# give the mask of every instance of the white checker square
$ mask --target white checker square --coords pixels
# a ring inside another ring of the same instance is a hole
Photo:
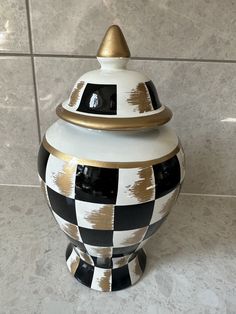
[[[174,189],[174,190],[167,194],[162,197],[155,200],[153,212],[152,217],[150,223],[151,224],[155,223],[160,220],[165,216],[168,214],[177,198],[179,193],[180,187],[180,185],[178,185],[178,187]]]
[[[62,231],[66,233],[67,235],[76,240],[82,242],[82,238],[81,238],[78,226],[71,223],[65,220],[58,215],[52,210],[53,216],[54,216]]]
[[[110,204],[103,204],[84,202],[86,201],[75,200],[75,205],[77,221],[78,226],[90,229],[103,230],[113,230],[114,228],[114,205]]]
[[[75,265],[79,265],[80,258],[74,250],[72,250],[71,254],[68,258],[66,262],[70,272],[74,275],[77,269],[76,267],[75,269]]]
[[[74,160],[67,162],[57,158],[51,154],[50,153],[48,160],[46,170],[46,177],[45,175],[46,185],[49,187],[53,190],[67,197],[75,199],[75,181],[77,165],[76,161]]]
[[[134,258],[133,260],[128,263],[129,275],[130,275],[131,283],[134,284],[139,279],[143,272],[142,271],[139,263],[138,258]]]
[[[121,231],[114,231],[113,234],[113,243],[114,247],[124,247],[131,246],[140,242],[141,242],[148,228],[148,226],[145,227],[137,229]]]
[[[93,289],[100,291],[110,292],[112,287],[112,278],[111,269],[106,269],[102,268],[94,267],[94,271],[93,276],[91,287]]]
[[[185,175],[185,156],[183,151],[181,147],[180,150],[177,155],[178,160],[180,165],[180,172],[181,174],[180,183],[182,183],[184,179]]]
[[[112,257],[113,249],[112,247],[103,247],[93,246],[88,244],[84,244],[85,247],[88,254],[92,255],[90,256],[105,258],[110,257],[108,258]]]
[[[119,169],[119,179],[117,196],[116,205],[129,205],[147,202],[155,199],[155,181],[153,169],[151,166],[141,168],[135,168],[127,169],[123,168]]]

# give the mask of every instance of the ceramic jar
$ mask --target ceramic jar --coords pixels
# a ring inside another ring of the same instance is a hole
[[[122,289],[134,284],[143,274],[146,262],[146,256],[143,246],[153,235],[165,220],[178,196],[184,176],[184,154],[178,137],[166,124],[172,117],[171,111],[160,103],[156,89],[152,82],[143,74],[125,69],[130,56],[129,49],[119,26],[113,25],[108,30],[98,51],[97,58],[102,68],[87,73],[78,79],[68,99],[56,108],[59,119],[47,131],[43,139],[38,156],[38,170],[41,183],[48,205],[61,230],[65,233],[70,242],[66,252],[66,263],[73,276],[84,285],[99,291],[113,291]]]

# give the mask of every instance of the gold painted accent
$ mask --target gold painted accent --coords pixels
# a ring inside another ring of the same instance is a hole
[[[135,275],[140,276],[142,275],[142,271],[138,260],[138,257],[136,257],[134,261],[135,265],[134,267],[134,271]]]
[[[72,191],[73,191],[74,186],[73,183],[74,179],[73,176],[74,176],[76,172],[77,164],[73,162],[65,162],[63,166],[63,168],[62,172],[58,172],[58,173],[54,175],[54,182],[62,194],[68,197],[70,196]]]
[[[162,216],[162,218],[167,215],[170,211],[178,196],[180,191],[180,184],[174,191],[170,198],[167,200],[162,209],[160,212],[160,213]]]
[[[172,112],[170,110],[167,106],[163,106],[163,110],[149,115],[143,116],[124,118],[101,117],[94,115],[87,115],[76,112],[72,112],[67,110],[60,104],[56,109],[57,115],[62,119],[73,124],[78,125],[82,127],[94,129],[107,130],[127,130],[144,129],[153,127],[160,126],[166,123],[170,120],[172,116]]]
[[[123,242],[122,241],[122,245],[132,245],[137,243],[141,241],[148,227],[145,227],[141,228],[137,230],[132,233],[131,234],[131,230],[130,229],[130,234],[128,238]]]
[[[138,169],[139,180],[136,181],[135,184],[128,189],[135,198],[140,202],[146,202],[151,200],[154,194],[155,189],[155,185],[153,181],[153,177],[152,175],[153,171],[151,166],[143,168],[142,167],[139,171]]]
[[[81,82],[78,82],[76,87],[75,88],[72,92],[70,97],[69,106],[73,107],[74,106],[75,106],[78,99],[80,95],[80,92],[82,88],[83,87],[85,82],[83,81],[79,81]]]
[[[112,270],[108,269],[104,271],[104,275],[101,277],[97,279],[98,284],[102,291],[107,292],[111,291],[111,271]]]
[[[80,256],[82,259],[83,260],[87,263],[91,265],[94,265],[94,263],[92,259],[89,255],[85,253],[80,250],[79,255],[80,253]]]
[[[144,83],[139,83],[135,89],[132,89],[132,90],[130,94],[130,98],[127,99],[128,103],[137,106],[138,112],[141,113],[152,111],[153,109],[151,105],[151,100],[147,89]]]
[[[119,259],[115,261],[115,266],[118,268],[124,266],[126,263],[127,265],[127,257],[123,257],[119,258]]]
[[[97,53],[97,57],[111,57],[109,58],[116,57],[121,57],[126,58],[130,57],[130,52],[127,43],[123,34],[119,26],[117,25],[113,25],[108,28],[108,29],[101,43]]]
[[[113,205],[101,205],[101,208],[93,210],[90,214],[86,217],[87,221],[91,223],[94,229],[103,230],[113,230],[114,218]]]
[[[100,256],[105,258],[106,257],[111,257],[112,255],[112,247],[98,247],[94,248],[94,249],[97,255],[97,256],[101,257]]]
[[[76,240],[79,240],[78,233],[78,227],[75,225],[70,223],[66,223],[63,225],[61,225],[61,229],[66,233],[72,238]]]
[[[72,261],[70,265],[70,270],[73,275],[74,275],[78,267],[80,260],[79,256],[77,255],[75,259],[73,260]]]
[[[52,146],[48,143],[45,136],[44,137],[42,143],[45,149],[50,153],[56,157],[63,160],[68,162],[72,161],[78,164],[98,167],[113,168],[117,169],[120,168],[139,168],[153,165],[164,162],[165,161],[175,156],[179,151],[179,145],[178,145],[169,153],[159,158],[145,161],[129,162],[118,162],[100,161],[94,160],[80,159],[64,153],[58,150]]]

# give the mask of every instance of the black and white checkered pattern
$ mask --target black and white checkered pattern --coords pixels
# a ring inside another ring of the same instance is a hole
[[[106,268],[97,266],[94,264],[93,260],[88,260],[89,255],[85,254],[80,254],[82,253],[75,250],[77,249],[70,244],[67,249],[66,256],[67,265],[69,270],[74,276],[77,280],[88,287],[99,291],[108,292],[119,290],[126,288],[134,284],[139,280],[143,273],[146,265],[146,255],[143,249],[139,250],[137,254],[132,256],[127,260],[122,261],[123,263],[117,265],[113,263],[113,266],[107,267]],[[118,259],[121,261],[121,258]]]
[[[99,115],[99,114],[108,115],[117,115],[118,108],[117,107],[117,103],[125,103],[128,111],[129,105],[129,98],[132,93],[136,91],[137,86],[132,84],[128,87],[123,86],[123,81],[116,84],[108,84],[92,83],[79,80],[75,85],[71,95],[70,99],[63,104],[63,106],[73,112],[80,112]],[[138,95],[142,97],[146,96],[147,100],[149,104],[145,111],[154,111],[160,108],[161,104],[155,87],[152,81],[139,82],[142,86],[142,90],[138,90]],[[133,112],[137,110],[133,104],[133,108]],[[75,101],[76,97],[76,103],[71,103]]]
[[[83,165],[71,164],[52,155],[41,145],[38,162],[39,176],[50,208],[61,229],[66,233],[72,243],[84,253],[90,256],[94,263],[94,267],[100,266],[110,268],[114,267],[114,259],[130,255],[140,250],[145,243],[158,229],[167,216],[172,205],[177,198],[184,175],[184,161],[183,150],[179,151],[177,155],[166,161],[146,168],[149,178],[139,178],[141,168],[125,168],[119,169],[101,168]],[[63,189],[56,179],[59,175],[63,174],[62,182],[66,182],[69,188]],[[140,183],[143,190],[148,190],[148,194],[139,195],[135,189]],[[148,185],[144,186],[147,180]]]

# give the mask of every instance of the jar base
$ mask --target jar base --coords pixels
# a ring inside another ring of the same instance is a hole
[[[107,260],[107,259],[102,258],[94,260],[91,256],[83,252],[77,247],[70,243],[67,248],[66,253],[66,262],[69,270],[74,277],[82,284],[92,289],[99,291],[108,292],[121,290],[135,284],[141,277],[145,269],[146,263],[146,254],[143,248],[128,256],[118,257],[113,257]],[[106,265],[110,264],[109,268],[102,263],[101,260],[106,261]]]

